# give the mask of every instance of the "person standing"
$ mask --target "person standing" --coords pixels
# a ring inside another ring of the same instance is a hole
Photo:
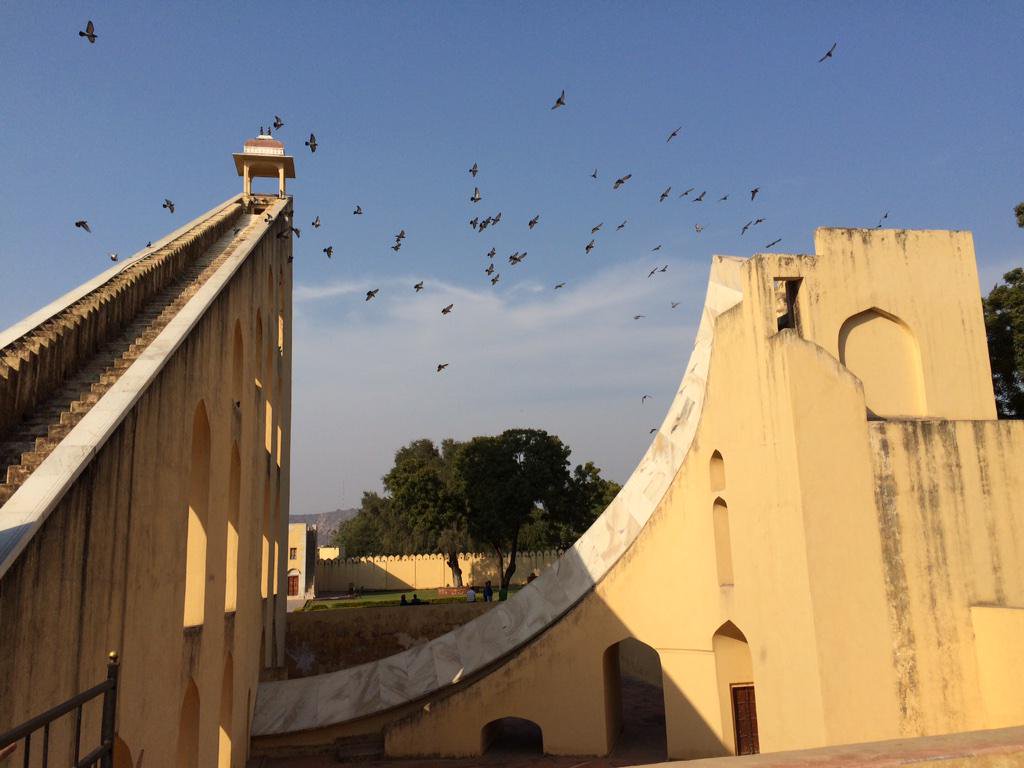
[[[490,580],[486,580],[483,592],[483,597],[485,602],[493,602],[493,592],[492,583]]]

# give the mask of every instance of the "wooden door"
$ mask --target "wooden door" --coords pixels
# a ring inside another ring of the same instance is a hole
[[[759,746],[754,685],[734,685],[731,689],[736,742],[736,755],[759,754]]]
[[[288,596],[297,596],[299,591],[299,575],[288,575]]]

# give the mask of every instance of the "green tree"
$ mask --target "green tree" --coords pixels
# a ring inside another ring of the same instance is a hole
[[[1017,204],[1014,210],[1016,217],[1018,227],[1024,228],[1024,202]]]
[[[522,551],[553,549],[566,550],[589,528],[611,502],[621,488],[619,484],[601,477],[599,468],[590,461],[583,465],[577,465],[572,474],[568,506],[554,516],[548,515],[542,507],[536,507],[520,533],[520,546]]]
[[[501,567],[500,588],[506,591],[515,572],[521,532],[538,515],[554,521],[564,520],[572,507],[572,478],[568,470],[570,449],[557,437],[536,429],[512,429],[492,437],[474,437],[457,452],[454,465],[465,494],[465,515],[469,532],[474,538],[492,546]]]
[[[397,519],[397,524],[405,530],[428,551],[440,551],[445,554],[447,565],[451,569],[454,586],[462,586],[462,572],[458,562],[458,553],[469,548],[470,542],[464,514],[466,503],[464,494],[453,467],[454,457],[461,445],[450,439],[443,441],[440,451],[429,438],[414,441],[397,451],[393,467],[383,479],[385,489],[390,496],[391,508]]]
[[[984,314],[992,373],[993,384],[999,416],[1003,418],[1024,418],[1024,269],[1016,268],[1004,274],[1002,283],[995,286],[983,301]],[[1024,202],[1017,209],[1019,224],[1024,227]]]

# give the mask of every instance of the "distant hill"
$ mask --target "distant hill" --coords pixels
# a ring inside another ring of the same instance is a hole
[[[351,519],[359,512],[358,507],[348,509],[339,509],[324,513],[300,515],[290,515],[289,522],[294,523],[314,524],[317,528],[317,541],[319,546],[329,545],[334,536],[335,532],[341,523]]]

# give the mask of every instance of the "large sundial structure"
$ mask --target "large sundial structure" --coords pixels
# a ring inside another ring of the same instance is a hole
[[[261,135],[233,157],[245,190],[0,334],[0,734],[104,679],[107,651],[120,653],[114,765],[243,766],[248,754],[373,743],[390,756],[479,756],[511,716],[536,723],[549,754],[605,756],[621,736],[623,675],[638,647],[652,663],[632,670],[661,691],[667,756],[689,758],[797,749],[1024,724],[1024,422],[997,421],[972,239],[966,232],[818,229],[814,255],[757,254],[748,259],[714,256],[694,350],[664,349],[683,371],[677,395],[630,480],[589,531],[542,574],[509,599],[449,633],[365,665],[286,680],[284,638],[291,395],[291,202],[285,186],[295,167],[280,141]],[[74,718],[64,718],[48,734],[52,762],[73,752]],[[253,194],[252,178],[278,179],[275,195]],[[81,731],[96,733],[101,713],[86,707]]]
[[[280,141],[264,138],[250,139],[236,159],[245,175],[245,189],[0,334],[0,653],[6,661],[0,680],[0,732],[47,710],[103,679],[108,650],[119,652],[120,667],[115,764],[147,752],[146,765],[245,765],[252,709],[260,680],[282,675],[290,448],[292,242],[285,218],[293,207],[283,185],[295,170]],[[56,721],[49,736],[50,764],[72,750],[74,717]],[[279,195],[252,194],[251,177],[279,178]],[[100,709],[86,707],[81,733],[96,736]],[[41,736],[36,736],[33,754],[41,755]]]

